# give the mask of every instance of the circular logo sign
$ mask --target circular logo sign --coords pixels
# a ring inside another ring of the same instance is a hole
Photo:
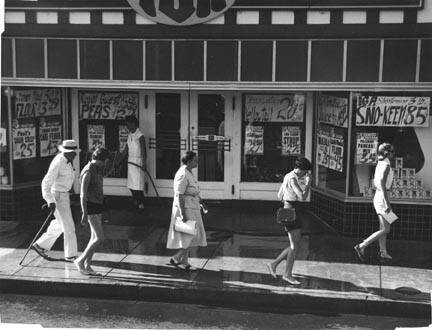
[[[203,23],[212,20],[227,10],[234,4],[235,0],[128,0],[129,5],[139,14],[155,22],[167,25],[193,25]]]

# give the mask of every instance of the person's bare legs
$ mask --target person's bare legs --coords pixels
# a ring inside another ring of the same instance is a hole
[[[387,222],[384,218],[385,217],[380,217],[380,229],[384,231],[386,233],[378,239],[380,250],[380,256],[384,258],[391,259],[391,256],[388,254],[387,249],[386,243],[387,241],[387,236],[390,231],[391,224]]]
[[[74,262],[77,267],[82,274],[84,270],[90,273],[95,273],[91,266],[93,256],[98,246],[102,243],[104,238],[101,214],[96,214],[94,215],[88,215],[88,221],[90,226],[91,232],[91,236],[88,244],[81,256],[77,258]]]
[[[276,268],[283,260],[287,261],[284,277],[297,284],[297,282],[292,276],[292,270],[295,258],[295,253],[301,238],[301,229],[294,229],[287,233],[290,243],[289,247],[283,250],[280,254],[275,260],[268,264],[269,270],[272,275],[275,274],[274,277],[276,277]]]
[[[386,251],[386,237],[387,235],[390,231],[390,224],[385,220],[383,216],[379,214],[378,216],[380,224],[380,229],[372,234],[361,243],[360,242],[359,247],[362,251],[372,243],[377,240],[379,241],[380,249],[382,251]]]
[[[292,277],[292,271],[295,259],[296,252],[301,238],[301,231],[300,229],[296,229],[288,232],[288,236],[290,241],[290,245],[289,249],[287,253],[286,260],[287,260],[285,273],[283,277],[288,280],[289,283],[294,284],[299,284],[299,282]]]

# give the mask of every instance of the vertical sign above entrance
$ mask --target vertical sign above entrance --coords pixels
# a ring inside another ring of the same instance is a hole
[[[235,0],[128,0],[129,5],[139,14],[157,23],[168,25],[180,25],[182,26],[200,24],[212,20],[227,10],[234,4]]]

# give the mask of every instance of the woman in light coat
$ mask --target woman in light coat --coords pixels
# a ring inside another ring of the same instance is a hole
[[[286,265],[285,272],[281,279],[293,285],[298,285],[301,283],[292,276],[292,271],[295,259],[296,252],[301,239],[302,215],[302,207],[301,202],[306,200],[309,194],[312,180],[309,171],[313,168],[309,160],[305,158],[297,158],[294,169],[286,175],[278,193],[278,197],[284,204],[284,208],[295,208],[296,212],[296,219],[294,225],[284,227],[289,239],[289,246],[283,250],[277,258],[267,265],[268,270],[273,277],[276,278],[276,267],[284,260],[286,260]],[[305,177],[306,184],[304,189],[301,188],[298,181],[301,177]]]
[[[198,183],[191,170],[197,167],[198,162],[196,153],[190,151],[186,151],[182,158],[182,165],[177,172],[174,179],[174,198],[172,208],[171,222],[168,233],[167,246],[168,249],[178,249],[177,253],[170,258],[170,263],[174,266],[182,268],[186,270],[192,270],[188,260],[190,247],[199,246],[207,246],[206,235],[200,211],[201,199],[199,195],[200,192]],[[184,222],[191,220],[196,221],[196,235],[194,236],[180,232],[175,230],[175,222],[179,216]]]
[[[365,248],[378,239],[380,249],[379,258],[389,260],[393,258],[388,254],[386,244],[386,238],[389,232],[391,226],[389,222],[385,220],[385,215],[391,212],[391,208],[388,191],[391,189],[394,174],[390,164],[394,156],[394,149],[392,145],[388,143],[381,143],[378,148],[378,161],[374,175],[374,183],[376,190],[373,201],[373,204],[379,220],[380,225],[380,229],[372,234],[361,243],[355,246],[354,248],[360,260],[364,262],[364,252]]]

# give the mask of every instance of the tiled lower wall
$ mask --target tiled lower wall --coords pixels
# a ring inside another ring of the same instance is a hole
[[[311,200],[314,213],[340,233],[349,236],[363,238],[379,228],[379,222],[372,203],[346,203],[318,192],[313,191]],[[389,238],[397,239],[420,240],[432,240],[432,206],[417,204],[408,205],[392,203],[392,208],[399,218],[392,226]]]
[[[47,212],[41,210],[41,206],[44,202],[41,196],[41,190],[40,186],[33,187],[14,190],[0,190],[0,221],[34,221],[40,219],[42,221]]]

